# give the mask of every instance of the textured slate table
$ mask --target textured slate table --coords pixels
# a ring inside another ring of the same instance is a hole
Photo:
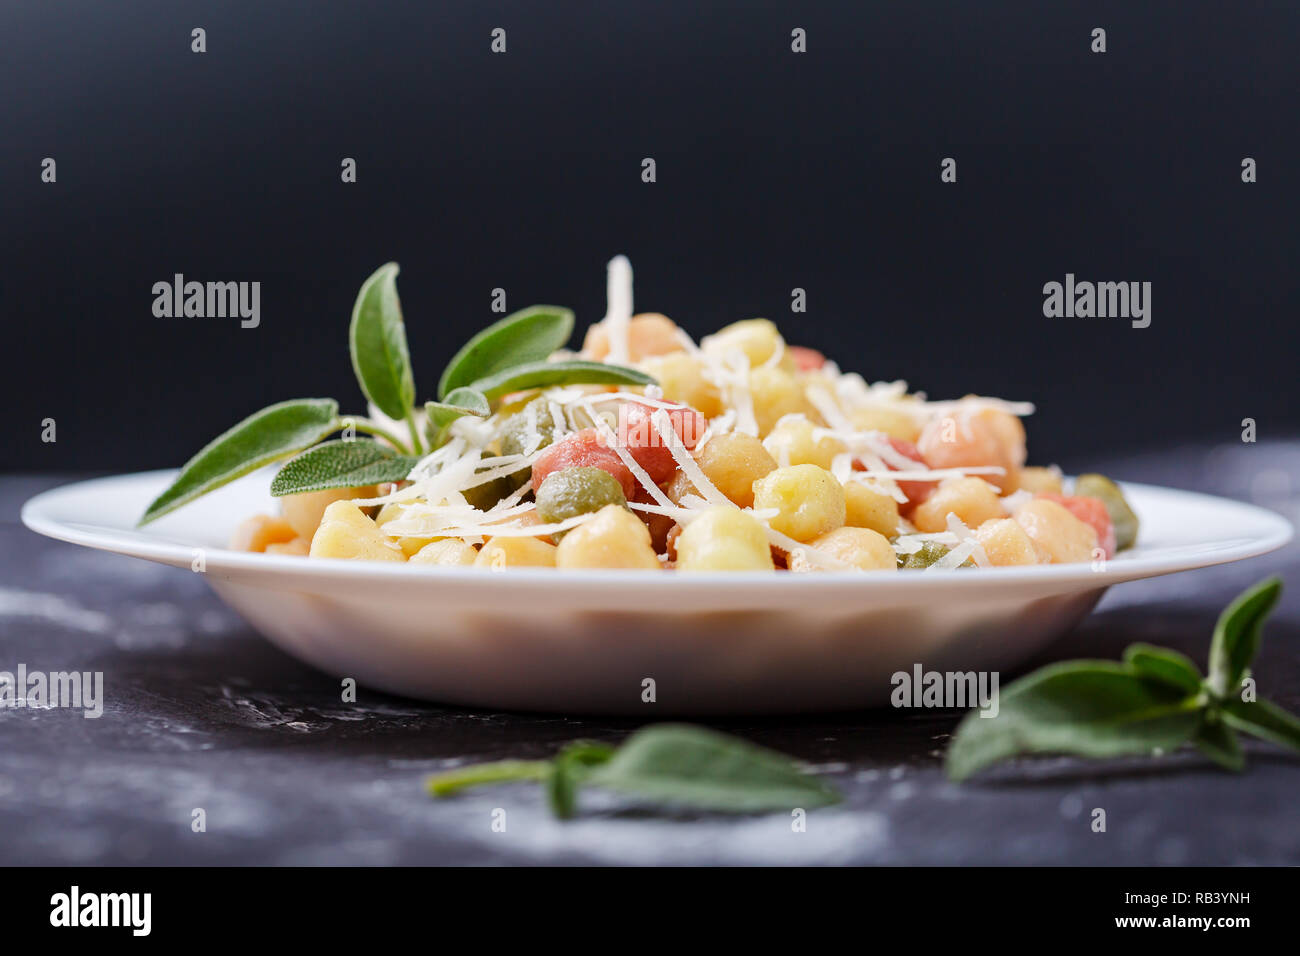
[[[1063,758],[1021,763],[959,788],[943,780],[939,757],[958,714],[885,712],[725,722],[717,725],[805,759],[833,776],[847,793],[845,805],[810,814],[806,833],[792,833],[788,816],[737,818],[650,816],[596,795],[584,797],[582,818],[563,825],[552,820],[535,788],[511,785],[434,803],[420,789],[424,773],[469,760],[540,756],[574,736],[615,739],[635,726],[627,721],[451,711],[361,690],[357,706],[339,702],[338,682],[298,664],[264,642],[210,594],[199,575],[41,539],[16,520],[23,499],[68,478],[6,477],[0,485],[0,670],[103,670],[106,712],[96,721],[69,710],[0,709],[0,864],[393,864],[472,863],[1294,864],[1300,862],[1300,817],[1294,810],[1300,760],[1250,743],[1248,772],[1239,777],[1219,772],[1191,753],[1151,762],[1123,761],[1101,767]],[[1098,612],[1049,656],[1114,655],[1138,639],[1176,646],[1203,663],[1215,614],[1237,590],[1275,570],[1292,586],[1270,626],[1256,671],[1262,692],[1294,710],[1300,705],[1300,548],[1242,564],[1120,586],[1108,595]],[[1104,466],[1118,477],[1228,494],[1300,517],[1300,443],[1184,448]],[[1091,810],[1107,810],[1107,833],[1091,832]],[[507,809],[506,833],[491,831],[490,812]],[[193,809],[206,811],[206,833],[191,832]]]

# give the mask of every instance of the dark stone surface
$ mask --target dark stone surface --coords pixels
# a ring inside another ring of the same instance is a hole
[[[716,725],[807,760],[835,778],[848,797],[842,806],[809,814],[807,832],[795,834],[786,815],[739,818],[651,815],[597,794],[584,795],[582,817],[566,824],[552,820],[536,787],[509,785],[434,803],[420,788],[425,773],[475,759],[541,756],[573,736],[618,739],[634,722],[447,710],[361,690],[359,705],[341,704],[337,682],[275,651],[214,598],[198,575],[45,540],[17,524],[22,500],[67,478],[10,477],[0,480],[0,669],[104,671],[106,704],[103,718],[91,720],[72,710],[0,709],[0,863],[387,864],[484,863],[1282,864],[1300,862],[1300,818],[1293,809],[1300,759],[1252,742],[1245,775],[1221,773],[1193,753],[1096,765],[1063,757],[1017,762],[960,788],[945,781],[939,758],[958,714],[877,712],[801,718],[723,721]],[[1050,651],[1050,657],[1116,656],[1128,642],[1144,640],[1177,647],[1203,663],[1215,614],[1239,589],[1275,570],[1294,585],[1299,557],[1295,547],[1248,563],[1118,586],[1084,625]],[[1116,477],[1211,491],[1263,503],[1296,518],[1300,443],[1182,448],[1104,465]],[[1261,692],[1293,710],[1300,706],[1300,590],[1293,586],[1269,627],[1256,670]],[[1090,831],[1094,807],[1107,810],[1107,833]],[[490,812],[507,810],[506,833],[491,832]],[[191,832],[193,808],[206,810],[207,832]]]

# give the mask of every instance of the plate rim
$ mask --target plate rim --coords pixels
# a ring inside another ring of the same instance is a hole
[[[1063,584],[1087,582],[1099,588],[1131,580],[1227,564],[1268,554],[1283,547],[1294,538],[1295,528],[1284,515],[1255,504],[1201,492],[1135,482],[1120,482],[1121,486],[1145,494],[1190,498],[1246,511],[1269,527],[1267,532],[1243,540],[1240,545],[1200,555],[1144,555],[1108,560],[1104,570],[1093,570],[1090,563],[987,569],[977,576],[961,569],[929,570],[914,574],[873,575],[862,571],[821,571],[814,574],[779,574],[767,571],[711,572],[672,575],[650,570],[511,568],[507,580],[526,589],[558,584],[615,583],[671,586],[674,590],[745,586],[816,593],[829,587],[839,592],[850,581],[860,590],[897,592],[927,589],[940,582],[949,588],[976,589],[993,584]],[[481,568],[455,567],[431,569],[403,564],[253,553],[165,540],[148,541],[123,537],[123,529],[106,527],[97,531],[69,524],[51,515],[49,509],[62,499],[91,492],[95,486],[153,481],[177,474],[176,468],[86,478],[41,491],[24,502],[19,515],[24,526],[39,535],[77,545],[177,567],[191,566],[195,550],[202,550],[206,571],[261,571],[292,573],[325,580],[404,582],[433,586],[451,584],[476,590],[485,585],[494,589],[501,574],[485,574]]]

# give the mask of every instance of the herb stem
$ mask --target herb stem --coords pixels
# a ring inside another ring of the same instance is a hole
[[[406,417],[406,421],[410,432],[412,453],[419,455],[423,455],[427,451],[421,438],[416,424],[413,410],[408,410]]]
[[[447,796],[463,788],[484,784],[526,780],[538,781],[545,779],[550,770],[551,760],[524,761],[520,760],[503,760],[454,769],[428,778],[426,785],[430,794],[438,797]]]
[[[345,426],[350,422],[356,431],[368,434],[385,439],[399,451],[411,454],[414,450],[408,447],[404,441],[372,420],[364,417],[348,416],[341,421]]]

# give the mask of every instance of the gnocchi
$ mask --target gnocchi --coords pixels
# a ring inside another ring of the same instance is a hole
[[[311,447],[275,478],[281,514],[253,516],[234,530],[232,548],[281,556],[378,561],[440,567],[736,571],[844,567],[867,571],[1028,566],[1109,559],[1135,543],[1140,523],[1119,485],[1098,474],[1067,482],[1057,468],[1029,465],[1022,417],[1034,411],[1028,404],[972,395],[952,401],[931,401],[899,380],[870,383],[813,349],[789,344],[775,322],[762,317],[733,322],[696,342],[666,314],[633,312],[630,265],[620,258],[610,263],[608,317],[588,328],[580,354],[522,348],[515,363],[493,353],[513,329],[550,327],[560,339],[571,330],[568,310],[540,306],[509,317],[461,350],[439,384],[439,400],[397,422],[373,410],[359,429],[380,436],[367,446],[333,442]],[[237,425],[231,435],[269,413],[310,423],[307,430],[341,428],[337,404],[324,398],[273,406]],[[148,508],[144,521],[180,506],[197,482],[168,489]],[[290,493],[340,480],[377,484]]]

